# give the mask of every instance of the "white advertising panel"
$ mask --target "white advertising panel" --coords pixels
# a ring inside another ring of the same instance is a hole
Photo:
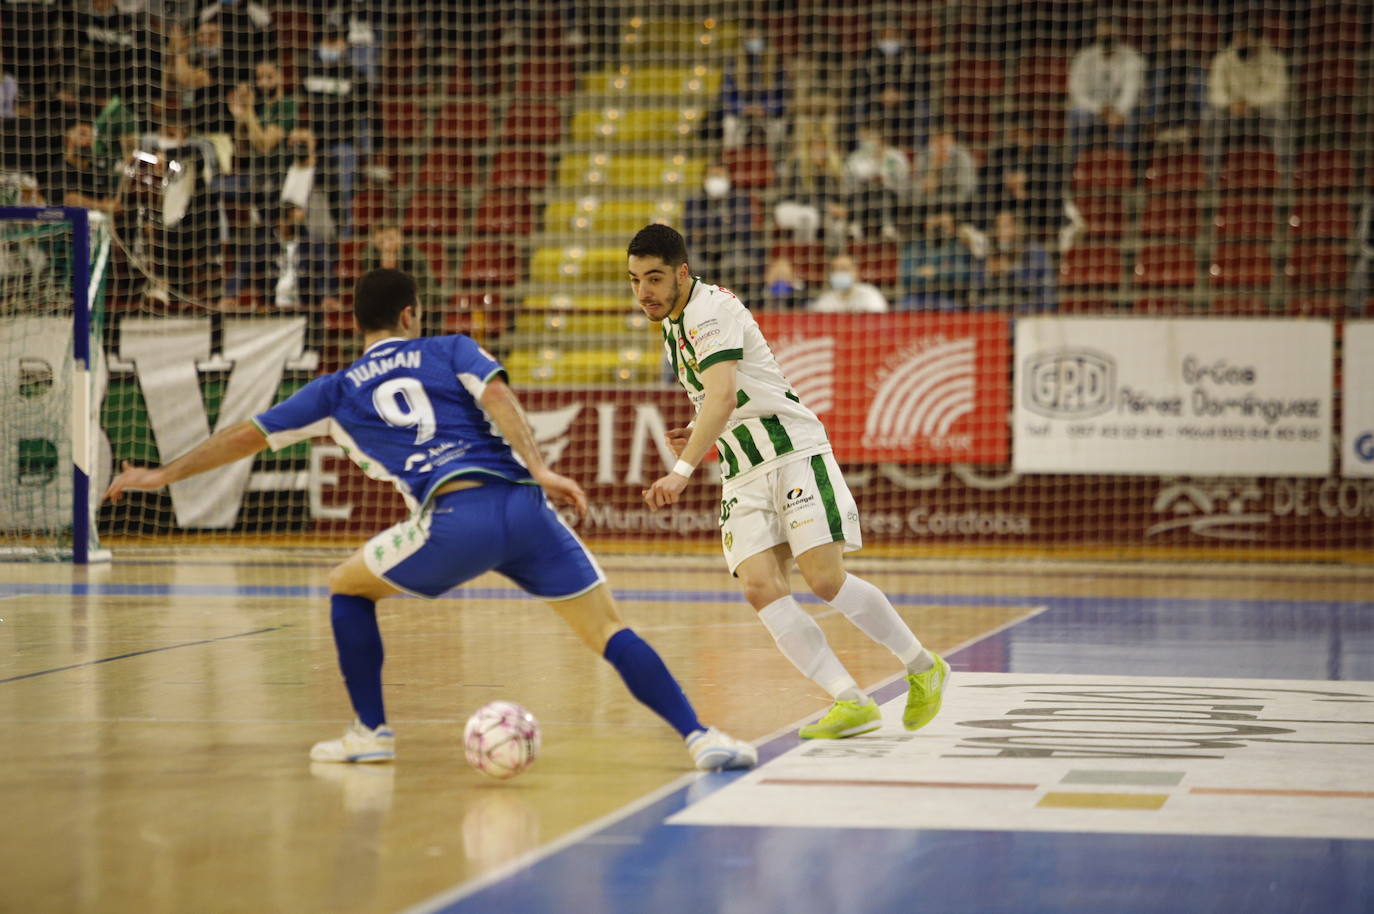
[[[1015,337],[1014,398],[1014,469],[1026,473],[1158,474],[1290,476],[1326,475],[1331,463],[1333,332],[1330,322],[1303,320],[1237,320],[1094,318],[1036,318],[1017,321]]]
[[[1341,475],[1351,477],[1374,477],[1374,321],[1349,321],[1345,324],[1343,340],[1342,428]]]

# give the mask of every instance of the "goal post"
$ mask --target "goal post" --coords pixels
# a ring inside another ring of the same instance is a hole
[[[91,483],[108,473],[108,447],[100,448],[98,373],[104,286],[110,243],[102,218],[81,207],[4,207],[0,207],[0,357],[4,366],[0,390],[0,420],[7,438],[0,494],[0,558],[67,559],[78,564],[109,559],[109,552],[101,549],[94,521],[98,495]]]

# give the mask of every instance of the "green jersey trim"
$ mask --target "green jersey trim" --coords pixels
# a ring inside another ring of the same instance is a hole
[[[704,370],[711,365],[724,361],[737,361],[742,360],[744,356],[741,348],[722,350],[712,354],[698,361],[699,370]]]
[[[832,541],[844,541],[845,537],[839,508],[823,455],[816,455],[811,458],[811,467],[825,511]]]

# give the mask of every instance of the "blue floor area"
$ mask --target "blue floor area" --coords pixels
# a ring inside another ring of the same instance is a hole
[[[664,819],[740,775],[714,773],[495,883],[448,902],[438,899],[418,910],[468,914],[479,912],[609,912],[671,914],[736,911],[754,914],[823,914],[1074,912],[1085,914],[1182,914],[1241,911],[1250,914],[1367,914],[1374,909],[1374,841],[1027,832],[666,826]],[[1374,603],[952,596],[921,596],[924,603],[1047,605],[1048,611],[949,656],[957,671],[1374,681]],[[764,762],[797,745],[789,735],[761,747]],[[876,693],[880,701],[894,698],[905,684],[899,681]]]

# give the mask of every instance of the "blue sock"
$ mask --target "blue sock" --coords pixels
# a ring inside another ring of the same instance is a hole
[[[617,670],[633,696],[660,716],[685,738],[695,730],[703,729],[688,699],[655,650],[631,630],[627,628],[616,632],[607,642],[602,654]]]
[[[331,598],[331,617],[339,664],[354,709],[361,723],[369,728],[374,728],[385,722],[381,683],[381,671],[384,657],[383,646],[376,618],[375,602],[364,597],[334,594]]]

